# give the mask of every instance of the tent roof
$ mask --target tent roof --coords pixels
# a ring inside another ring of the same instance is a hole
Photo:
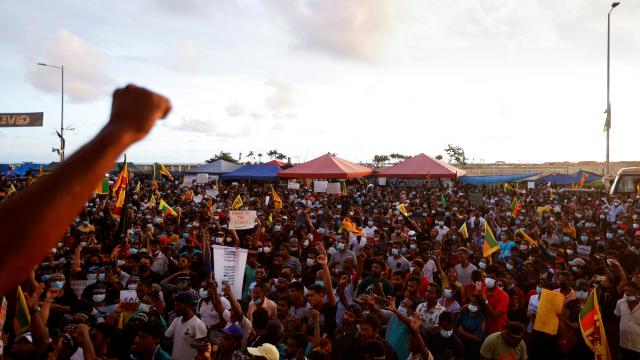
[[[198,173],[219,174],[223,174],[231,172],[241,167],[241,165],[236,164],[223,160],[218,160],[211,163],[205,164],[200,166],[196,168],[189,169],[186,173]]]
[[[18,167],[14,169],[13,170],[13,175],[22,176],[24,176],[29,172],[39,171],[41,164],[31,163],[23,163]]]
[[[465,175],[465,171],[435,159],[423,153],[422,153],[388,168],[382,170],[377,173],[378,177],[401,178],[456,178]]]
[[[283,162],[282,162],[278,160],[274,159],[275,160],[272,160],[263,164],[264,165],[271,165],[271,164],[279,166],[281,168],[288,164]]]
[[[573,174],[567,174],[553,173],[546,176],[540,178],[536,180],[536,183],[550,183],[556,185],[565,185],[578,184],[581,179],[582,174],[586,173],[588,175],[585,181],[587,183],[598,180],[602,180],[602,176],[588,171],[581,170]]]
[[[336,157],[328,153],[317,158],[290,168],[279,173],[278,176],[282,178],[309,178],[322,179],[345,178],[353,178],[371,175],[374,170]]]
[[[492,185],[504,183],[508,182],[519,181],[524,180],[538,175],[541,173],[530,173],[526,174],[507,174],[484,176],[461,176],[458,180],[462,183],[473,185]]]
[[[266,165],[246,165],[236,170],[223,175],[221,177],[222,180],[251,180],[274,181],[277,179],[277,174],[282,171],[280,167],[274,164]]]

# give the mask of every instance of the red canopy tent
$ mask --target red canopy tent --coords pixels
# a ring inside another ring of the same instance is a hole
[[[279,161],[275,159],[268,162],[264,163],[264,165],[272,165],[270,164],[276,165],[282,168],[283,167],[288,164],[285,163],[280,161]]]
[[[435,178],[456,178],[465,175],[465,171],[433,158],[423,153],[422,153],[395,165],[377,172],[377,176],[381,177],[396,178],[412,178],[416,179]]]
[[[305,178],[324,179],[347,178],[356,178],[371,175],[374,170],[333,156],[330,153],[317,158],[290,168],[279,173],[277,177],[284,178]]]

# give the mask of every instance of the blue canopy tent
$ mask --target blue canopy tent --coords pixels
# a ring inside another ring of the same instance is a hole
[[[585,180],[584,184],[594,181],[602,180],[602,176],[596,173],[591,172],[582,170],[580,170],[574,174],[575,178],[577,179],[576,183],[579,182],[583,175],[583,174],[587,174],[586,180]]]
[[[538,184],[543,184],[550,183],[553,185],[567,185],[578,184],[584,173],[588,175],[585,181],[587,183],[597,180],[601,180],[603,176],[590,172],[581,170],[573,174],[565,174],[553,173],[546,176],[540,178],[535,181]]]
[[[221,176],[221,180],[225,181],[236,180],[247,180],[270,181],[275,181],[277,178],[277,174],[283,170],[278,166],[273,164],[271,165],[247,165],[243,166],[238,169],[228,173]]]
[[[13,175],[16,176],[25,176],[29,173],[36,175],[40,172],[39,171],[41,164],[31,163],[24,163],[19,166],[19,167],[14,169],[13,171]]]
[[[12,167],[8,164],[0,164],[0,175],[8,175],[8,170]]]
[[[479,176],[463,176],[457,179],[462,183],[477,186],[484,185],[490,185],[503,184],[501,183],[520,181],[539,175],[541,173],[529,173],[527,174],[505,174],[501,175]]]

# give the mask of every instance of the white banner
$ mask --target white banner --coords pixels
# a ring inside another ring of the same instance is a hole
[[[247,249],[215,245],[213,246],[214,266],[214,276],[218,285],[218,289],[222,290],[223,282],[227,282],[236,298],[240,299],[242,296],[242,290],[246,263],[248,251]]]
[[[183,181],[180,187],[191,187],[196,179],[196,176],[188,175],[186,175],[183,179]]]
[[[209,175],[207,174],[197,174],[196,179],[196,183],[199,184],[205,184],[209,182]]]
[[[387,179],[385,177],[382,177],[378,178],[378,185],[383,186],[385,186],[387,182]]]
[[[193,196],[193,201],[196,203],[200,203],[202,201],[203,197],[202,195],[197,195]]]
[[[256,219],[257,215],[255,210],[249,210],[245,211],[229,211],[229,229],[239,230],[252,229],[256,224]]]
[[[297,190],[301,189],[300,188],[300,183],[294,182],[288,182],[288,189]]]
[[[535,187],[535,182],[531,181],[528,181],[527,184],[527,189],[534,189]]]
[[[313,185],[314,187],[314,192],[319,193],[327,193],[328,181],[324,181],[318,180],[319,181],[314,181]]]
[[[338,183],[328,183],[327,188],[327,193],[330,194],[341,194],[341,183],[337,182]]]

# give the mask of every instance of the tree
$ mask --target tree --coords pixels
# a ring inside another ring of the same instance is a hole
[[[376,167],[380,167],[380,165],[390,160],[389,156],[385,155],[374,155],[373,160],[374,163]]]
[[[447,154],[449,158],[449,163],[454,162],[463,166],[467,164],[467,158],[465,154],[465,151],[459,146],[455,146],[451,144],[448,144],[447,148],[444,150]]]
[[[229,152],[220,151],[220,153],[216,155],[214,155],[214,157],[210,159],[205,161],[207,163],[212,163],[218,160],[223,160],[234,163],[238,164],[238,160],[232,157],[231,153]]]
[[[397,153],[388,154],[389,158],[400,161],[401,160],[405,160],[410,158],[410,156],[405,155]]]
[[[443,160],[443,156],[440,154],[436,156],[435,159],[438,160]]]
[[[280,160],[281,161],[287,159],[287,156],[275,149],[271,150],[270,149],[267,153],[268,156],[272,159]]]
[[[257,155],[259,159],[259,162],[262,163],[262,160],[261,159],[263,155],[262,153],[258,153]]]

